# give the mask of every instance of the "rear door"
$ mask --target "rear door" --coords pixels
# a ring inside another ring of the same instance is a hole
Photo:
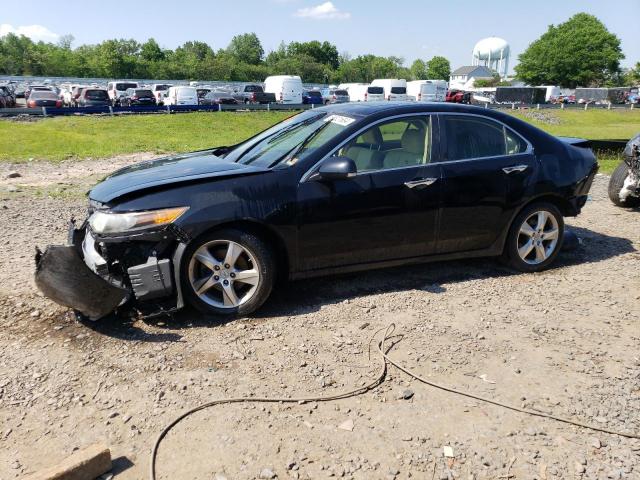
[[[496,245],[509,223],[515,211],[526,201],[530,186],[534,183],[537,173],[537,164],[530,144],[511,129],[498,121],[479,115],[440,114],[439,119],[441,144],[442,190],[442,208],[438,252],[443,253],[488,249]]]

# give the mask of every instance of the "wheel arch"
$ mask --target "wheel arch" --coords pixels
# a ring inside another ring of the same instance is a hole
[[[576,214],[575,206],[568,200],[560,195],[551,193],[546,193],[533,197],[516,209],[509,222],[508,226],[500,237],[500,247],[499,251],[504,252],[506,245],[508,234],[513,225],[513,223],[520,213],[534,203],[549,203],[558,208],[563,216],[575,216]]]

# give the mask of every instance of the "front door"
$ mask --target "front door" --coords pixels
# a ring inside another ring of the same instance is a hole
[[[357,165],[358,173],[355,177],[336,181],[308,180],[300,183],[298,194],[298,255],[301,271],[407,258],[431,254],[435,251],[435,245],[441,184],[439,165],[431,164],[431,117],[424,115],[411,115],[376,124],[349,141],[338,150],[337,154],[351,158]]]

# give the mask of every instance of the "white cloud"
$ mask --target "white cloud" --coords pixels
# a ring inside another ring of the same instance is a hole
[[[4,36],[10,33],[13,33],[17,35],[24,35],[35,41],[56,42],[61,36],[51,31],[47,28],[41,25],[31,25],[14,27],[12,24],[0,24],[0,37]]]
[[[351,14],[348,12],[344,12],[335,7],[331,0],[313,7],[302,8],[297,11],[294,15],[298,17],[315,19],[320,20],[345,20],[350,18]]]

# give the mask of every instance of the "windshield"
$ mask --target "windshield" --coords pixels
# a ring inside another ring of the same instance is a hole
[[[406,88],[404,87],[391,87],[391,93],[394,94],[406,94]]]
[[[230,161],[270,168],[277,166],[290,166],[305,158],[313,152],[326,144],[348,127],[355,119],[344,116],[308,111],[297,115],[278,124],[241,145],[228,154],[226,158]]]

